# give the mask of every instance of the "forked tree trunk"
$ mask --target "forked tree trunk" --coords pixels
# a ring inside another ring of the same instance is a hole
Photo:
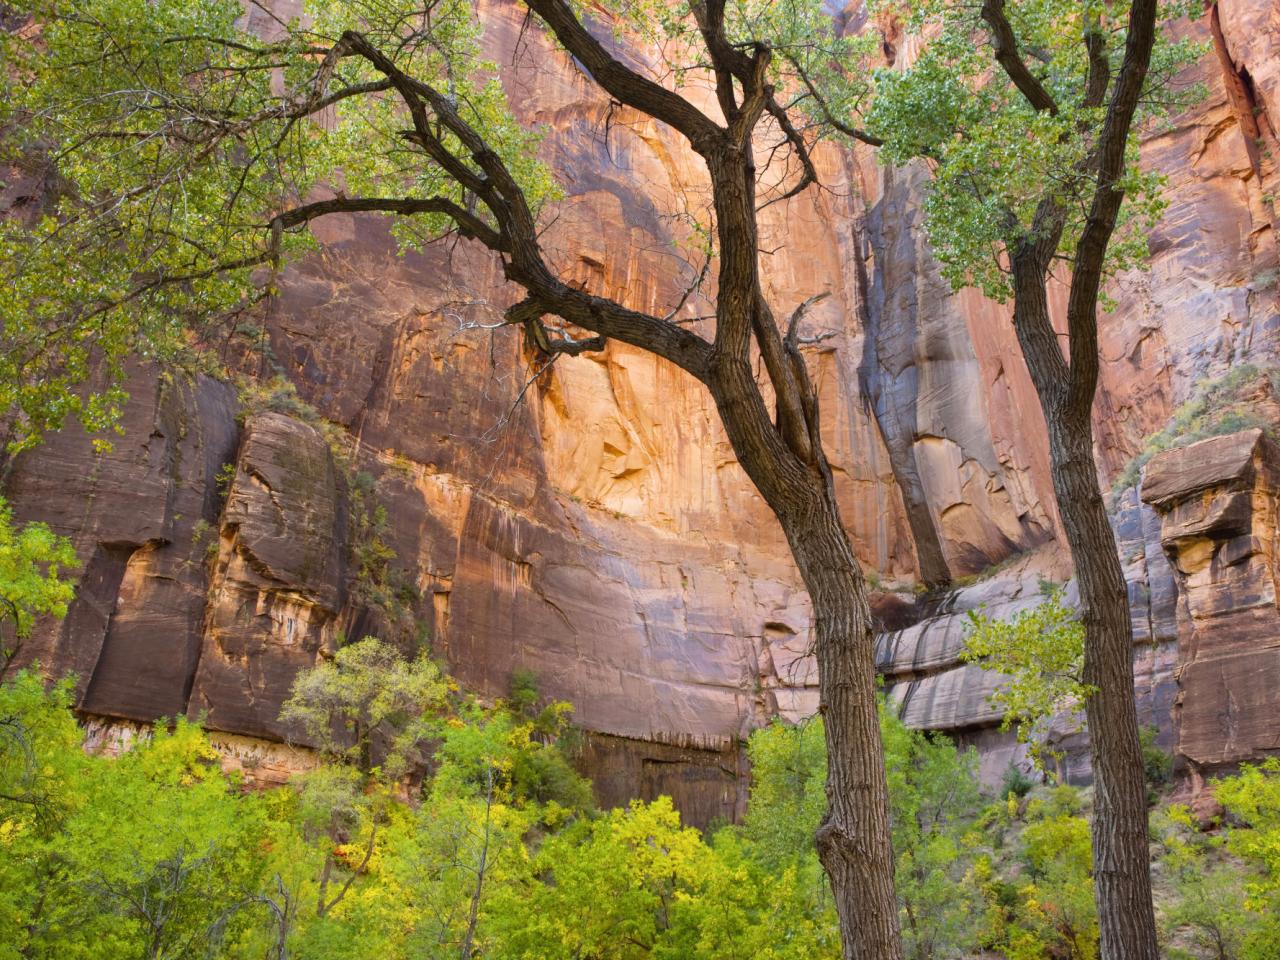
[[[542,18],[583,68],[611,97],[680,131],[704,161],[711,179],[717,249],[714,341],[669,321],[566,285],[542,258],[537,220],[510,171],[440,92],[407,76],[358,33],[342,38],[388,77],[411,108],[414,138],[487,206],[500,227],[498,232],[454,204],[446,209],[460,229],[504,255],[504,276],[524,287],[528,297],[507,310],[505,321],[522,324],[541,351],[573,354],[602,347],[612,337],[667,359],[707,385],[738,460],[781,524],[813,601],[821,706],[828,750],[828,812],[816,839],[838,903],[844,956],[850,960],[901,960],[888,801],[877,706],[870,615],[862,575],[840,517],[822,445],[818,401],[801,354],[798,324],[812,298],[796,308],[784,337],[761,286],[755,130],[763,115],[771,116],[801,160],[806,174],[792,189],[767,202],[795,195],[817,177],[804,137],[794,127],[769,78],[770,45],[731,43],[724,31],[725,3],[715,0],[690,4],[705,42],[724,124],[716,123],[676,93],[631,70],[605,49],[564,0],[528,0],[529,9]],[[598,335],[588,340],[554,341],[540,322],[549,313]],[[440,122],[465,146],[470,158],[462,162],[438,136]],[[757,362],[767,377],[767,387],[756,381]]]

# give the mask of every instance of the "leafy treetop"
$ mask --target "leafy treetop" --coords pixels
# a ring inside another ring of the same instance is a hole
[[[868,130],[884,141],[881,159],[897,165],[922,156],[934,166],[934,179],[925,203],[927,232],[948,280],[957,288],[972,284],[1001,301],[1013,294],[1004,254],[1045,228],[1036,216],[1047,198],[1066,221],[1057,245],[1057,256],[1069,261],[1080,240],[1099,181],[1096,155],[1106,119],[1107,106],[1125,49],[1130,5],[1098,1],[1038,0],[1007,5],[1001,0],[921,0],[893,7],[906,13],[909,28],[929,38],[918,58],[904,70],[877,70],[875,100],[867,119]],[[1135,123],[1126,141],[1123,172],[1116,185],[1129,200],[1108,253],[1109,274],[1138,265],[1147,253],[1146,234],[1166,207],[1158,192],[1164,178],[1139,166],[1139,125],[1186,103],[1194,91],[1176,86],[1175,74],[1199,55],[1201,46],[1187,39],[1174,39],[1159,32]],[[1180,17],[1199,15],[1199,4],[1177,0],[1160,4],[1159,20],[1166,25]]]

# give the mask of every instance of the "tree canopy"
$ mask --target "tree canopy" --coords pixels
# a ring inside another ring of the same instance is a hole
[[[1052,207],[1063,220],[1052,255],[1068,263],[1075,259],[1098,184],[1097,152],[1105,137],[1109,99],[1121,68],[1127,38],[1130,7],[1091,0],[1081,3],[1046,0],[1009,4],[996,0],[977,4],[945,0],[908,3],[907,29],[928,38],[918,57],[903,70],[880,69],[875,74],[876,95],[867,120],[868,130],[883,140],[882,159],[895,165],[923,157],[934,171],[925,202],[926,227],[933,250],[953,287],[974,286],[1002,301],[1014,295],[1006,253],[1046,230],[1044,203]],[[1165,208],[1160,172],[1141,168],[1138,145],[1143,127],[1189,101],[1194,88],[1176,83],[1177,73],[1203,51],[1199,43],[1160,31],[1157,35],[1135,122],[1120,139],[1123,161],[1113,187],[1125,196],[1119,226],[1107,249],[1106,275],[1141,265],[1147,255],[1149,233]],[[1162,25],[1200,12],[1198,3],[1163,2],[1157,16]]]
[[[462,0],[313,0],[299,20],[273,19],[264,35],[251,31],[240,0],[21,0],[8,8],[17,30],[0,31],[0,151],[4,163],[33,185],[18,215],[0,221],[0,277],[9,292],[1,305],[0,404],[21,414],[11,426],[10,446],[19,449],[74,414],[92,430],[108,429],[119,419],[121,367],[131,356],[175,361],[204,336],[274,296],[281,265],[316,247],[306,224],[331,212],[386,213],[399,244],[410,249],[452,233],[478,240],[505,258],[508,276],[570,316],[604,321],[603,333],[650,346],[657,342],[687,368],[702,351],[689,331],[598,297],[568,296],[536,250],[543,209],[561,195],[553,175],[538,159],[539,130],[521,125],[512,115],[495,64],[486,60],[473,5]],[[592,51],[601,84],[617,99],[650,101],[655,115],[699,143],[717,135],[718,123],[661,83],[709,74],[708,51],[725,66],[717,93],[726,122],[739,115],[739,139],[767,111],[787,161],[770,174],[769,200],[794,195],[817,179],[809,150],[832,118],[856,114],[870,88],[843,65],[858,58],[867,41],[839,35],[817,0],[721,4],[616,3],[601,8],[620,36],[656,44],[665,75],[651,78],[623,70],[564,1],[531,5],[560,38]],[[736,104],[733,83],[750,83],[752,70],[763,71],[757,104]],[[714,212],[695,211],[699,234],[712,246]],[[539,330],[538,344],[570,349],[570,340]],[[535,322],[529,303],[513,321]]]

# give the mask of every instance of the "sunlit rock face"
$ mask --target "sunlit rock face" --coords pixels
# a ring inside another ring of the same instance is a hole
[[[778,527],[737,464],[706,392],[678,369],[620,344],[543,369],[511,330],[492,327],[514,295],[493,259],[466,242],[398,257],[381,220],[340,216],[315,225],[323,252],[288,271],[283,294],[265,316],[273,362],[315,409],[359,444],[354,467],[342,466],[316,428],[279,412],[245,415],[229,385],[134,371],[124,437],[104,456],[73,430],[15,461],[4,486],[22,518],[40,517],[74,538],[84,563],[80,598],[64,625],[47,627],[22,653],[52,672],[75,671],[84,712],[139,721],[187,712],[230,736],[286,738],[276,716],[294,674],[345,637],[384,632],[413,645],[358,589],[351,544],[351,471],[370,473],[423,635],[471,690],[501,696],[515,667],[533,668],[546,696],[571,700],[592,743],[583,760],[607,800],[672,791],[697,822],[741,812],[741,739],[771,716],[803,717],[816,708],[809,607]],[[828,146],[816,156],[824,185],[762,213],[762,272],[779,317],[815,293],[831,293],[805,320],[807,331],[834,334],[808,350],[842,509],[860,558],[883,580],[935,582],[976,573],[1024,550],[1036,557],[937,605],[884,594],[876,609],[888,628],[878,650],[894,696],[911,724],[961,734],[984,749],[993,776],[1014,756],[986,699],[993,679],[957,662],[962,611],[981,601],[997,612],[1033,602],[1041,566],[1064,580],[1042,418],[1004,306],[946,287],[930,254],[919,211],[926,172],[882,168],[869,153]],[[1102,318],[1103,381],[1096,409],[1099,462],[1107,483],[1200,381],[1239,363],[1275,364],[1278,340],[1273,139],[1280,80],[1280,12],[1267,0],[1240,0],[1185,28],[1214,43],[1191,77],[1209,90],[1203,105],[1145,137],[1145,161],[1169,175],[1169,211],[1152,240],[1151,270],[1116,282],[1116,308]],[[673,309],[702,266],[689,244],[688,218],[708,205],[706,173],[673,131],[611,104],[508,3],[481,4],[489,49],[520,117],[546,127],[542,152],[566,191],[549,215],[546,249],[569,281],[660,315]],[[1220,686],[1177,684],[1195,662],[1179,608],[1197,587],[1167,564],[1162,515],[1130,494],[1117,504],[1116,523],[1135,614],[1135,664],[1144,712],[1198,764],[1242,757],[1266,744],[1211,731],[1180,736],[1169,718],[1176,697],[1183,730],[1229,701]],[[675,315],[708,335],[714,279]],[[905,62],[915,41],[893,35],[889,54]],[[1075,776],[1087,776],[1086,750],[1074,750]],[[710,90],[691,94],[712,110]]]

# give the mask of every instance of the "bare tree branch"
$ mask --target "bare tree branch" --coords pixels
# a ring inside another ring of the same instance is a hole
[[[1016,37],[1005,13],[1004,0],[984,0],[981,10],[981,17],[990,27],[996,60],[1033,109],[1056,115],[1059,107],[1042,84],[1037,80],[1019,54]]]
[[[456,203],[445,198],[350,198],[341,197],[309,203],[283,212],[272,219],[272,226],[277,224],[283,229],[289,229],[326,215],[336,213],[381,212],[404,215],[439,214],[451,218],[463,236],[478,240],[493,250],[501,250],[503,241],[500,235]]]
[[[454,220],[505,257],[504,270],[506,278],[522,285],[545,314],[555,314],[581,328],[646,349],[666,358],[701,380],[705,380],[711,345],[693,332],[640,311],[631,310],[610,299],[572,288],[554,275],[547,264],[539,244],[536,220],[518,183],[500,157],[437,89],[403,72],[363,36],[350,31],[342,36],[352,51],[364,57],[388,78],[411,112],[415,128],[412,138],[452,176],[460,169],[478,197],[491,211],[499,227],[497,235],[474,229],[477,223]],[[479,175],[449,151],[432,129],[426,108],[460,141],[480,170]],[[577,347],[555,341],[558,352],[573,352]]]
[[[800,321],[810,308],[830,297],[830,291],[825,291],[808,298],[795,308],[791,316],[786,336],[787,343],[794,345],[797,341]]]
[[[712,147],[722,136],[723,130],[683,97],[636,73],[611,55],[586,29],[565,0],[528,0],[528,5],[550,28],[562,45],[577,59],[596,82],[614,98],[671,126],[683,134],[697,152],[702,153]]]

